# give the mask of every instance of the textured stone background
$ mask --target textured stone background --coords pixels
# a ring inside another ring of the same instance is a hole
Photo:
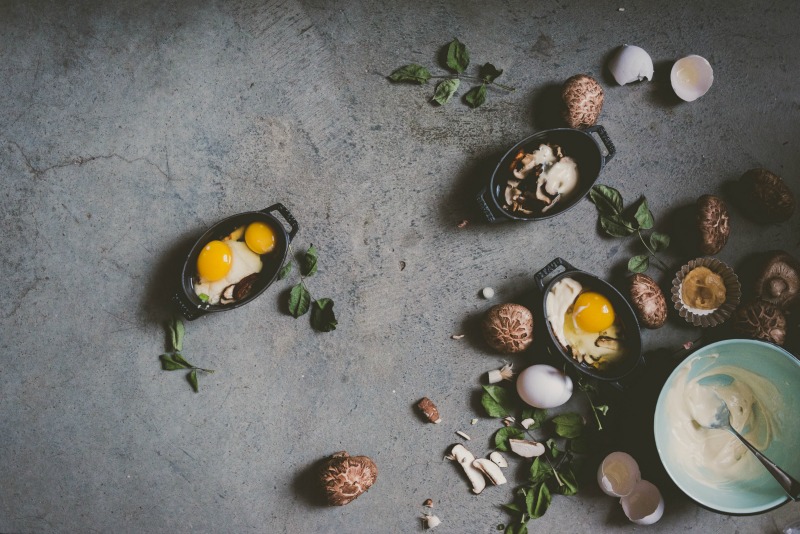
[[[800,193],[800,93],[797,89],[800,6],[797,2],[531,2],[236,1],[123,2],[0,2],[0,178],[3,190],[0,337],[0,532],[419,532],[423,500],[433,498],[443,523],[437,532],[492,532],[509,518],[498,506],[511,498],[511,484],[472,496],[464,479],[442,456],[460,428],[471,434],[473,452],[485,453],[498,422],[481,417],[476,395],[483,374],[501,363],[475,336],[474,321],[491,303],[477,297],[484,285],[498,289],[494,301],[534,302],[532,275],[556,255],[619,284],[634,243],[599,236],[594,207],[588,203],[541,224],[481,224],[471,198],[504,149],[551,122],[553,89],[574,73],[591,73],[607,88],[602,119],[619,152],[599,177],[631,200],[646,194],[661,229],[668,231],[700,193],[726,194],[730,182],[752,166],[770,167]],[[157,356],[164,351],[166,304],[182,254],[205,228],[227,215],[265,207],[282,201],[300,221],[299,248],[312,243],[320,249],[320,273],[308,282],[313,294],[334,298],[340,327],[331,334],[313,333],[306,318],[294,320],[281,310],[289,284],[279,282],[247,307],[188,323],[184,354],[192,361],[218,373],[201,377],[201,392],[195,395],[178,373],[161,372]],[[435,108],[428,103],[433,87],[393,86],[383,76],[410,61],[434,67],[438,50],[455,36],[468,45],[475,66],[489,61],[506,70],[500,81],[518,88],[511,94],[490,90],[488,102],[475,111],[458,102]],[[672,487],[646,450],[652,427],[625,417],[603,448],[641,449],[645,477],[658,482],[668,502],[664,519],[650,531],[772,532],[800,515],[797,503],[757,517],[726,517],[698,508]],[[341,449],[375,458],[381,474],[370,492],[345,508],[320,508],[307,487],[313,466],[322,457]],[[632,531],[617,503],[588,483],[577,497],[556,497],[547,516],[530,524],[532,532]],[[782,226],[757,226],[732,207],[733,236],[719,257],[744,273],[758,253],[776,247],[799,253],[798,214]],[[679,103],[667,84],[672,61],[690,53],[704,55],[714,67],[715,84],[707,95],[692,104]],[[623,42],[643,46],[657,63],[654,82],[619,88],[604,68],[609,54]],[[643,333],[646,350],[675,347],[701,334],[674,317],[663,330]],[[424,425],[412,406],[424,394],[436,400],[445,420],[440,426]],[[676,268],[695,253],[676,247],[665,257]],[[541,357],[541,346],[515,361],[520,368]]]

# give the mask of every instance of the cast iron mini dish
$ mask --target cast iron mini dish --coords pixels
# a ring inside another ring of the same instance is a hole
[[[542,131],[524,139],[512,147],[499,162],[486,185],[478,195],[477,201],[484,215],[489,222],[495,222],[503,220],[530,221],[543,220],[562,213],[577,204],[590,190],[606,163],[611,160],[616,152],[614,145],[603,127],[598,125],[583,130],[563,128]],[[545,212],[528,215],[517,212],[512,212],[503,207],[505,203],[505,189],[509,179],[513,178],[510,166],[521,151],[534,153],[541,144],[558,145],[565,156],[575,160],[578,170],[578,183],[574,193]],[[600,138],[607,152],[604,154],[593,133]]]
[[[638,321],[630,304],[613,286],[596,276],[577,269],[561,258],[556,258],[533,276],[542,295],[542,311],[548,337],[548,345],[579,371],[593,378],[608,382],[618,387],[622,387],[619,381],[631,373],[642,361],[642,344]],[[563,347],[556,337],[547,319],[548,314],[546,297],[555,284],[567,277],[577,281],[587,289],[601,294],[606,297],[613,307],[624,332],[625,352],[621,359],[606,367],[599,369],[578,361]],[[547,277],[563,266],[564,270],[547,281]]]
[[[272,284],[285,261],[289,245],[299,229],[297,222],[285,206],[277,203],[261,211],[244,212],[227,218],[215,224],[197,240],[185,260],[181,274],[180,286],[172,299],[180,312],[187,320],[193,320],[207,313],[229,310],[239,307],[253,300]],[[198,297],[194,289],[194,285],[197,279],[197,260],[201,251],[209,241],[222,239],[238,228],[254,222],[266,223],[273,230],[275,237],[275,245],[272,251],[262,256],[263,265],[246,295],[229,304],[210,304],[203,301]],[[273,215],[277,211],[289,225],[290,231],[286,231],[285,225]]]

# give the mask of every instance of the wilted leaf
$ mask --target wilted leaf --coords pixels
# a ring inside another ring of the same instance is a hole
[[[595,185],[589,192],[589,198],[596,206],[599,212],[604,215],[619,215],[623,210],[623,201],[619,191],[611,187],[603,185]]]
[[[492,63],[486,63],[480,67],[479,73],[479,77],[486,83],[491,83],[504,72],[502,69],[497,69]]]
[[[292,269],[292,263],[290,259],[280,270],[278,276],[278,280],[281,280],[285,278],[289,275]]]
[[[451,41],[448,46],[446,63],[448,67],[458,73],[463,73],[469,64],[470,58],[466,46],[456,38]]]
[[[650,236],[649,240],[651,247],[655,252],[659,252],[664,250],[669,247],[671,239],[669,235],[657,232],[653,232]]]
[[[649,267],[649,258],[647,254],[643,255],[638,255],[631,258],[628,263],[628,270],[634,273],[642,273],[646,271]]]
[[[486,98],[486,85],[482,85],[473,87],[465,94],[464,98],[466,103],[472,108],[477,108],[485,102]]]
[[[575,438],[581,435],[583,430],[584,424],[582,417],[576,413],[564,413],[553,418],[552,421],[555,426],[555,431],[557,435],[566,438]]]
[[[310,294],[302,283],[299,283],[291,288],[289,299],[289,311],[292,316],[296,318],[302,316],[309,310],[311,298]]]
[[[329,332],[335,329],[338,324],[333,310],[334,304],[333,300],[328,298],[322,298],[314,301],[311,312],[311,324],[314,329],[321,332]]]
[[[194,368],[187,376],[187,379],[190,384],[192,388],[196,393],[199,392],[199,388],[197,376],[197,372]]]
[[[405,82],[421,84],[425,84],[432,77],[428,69],[417,64],[408,64],[393,71],[388,78],[394,82]]]
[[[460,80],[456,79],[446,79],[437,84],[432,100],[440,105],[443,105],[450,101],[460,85]]]
[[[648,206],[646,198],[642,198],[642,199],[638,205],[634,216],[640,228],[645,230],[650,229],[654,226],[654,218]]]

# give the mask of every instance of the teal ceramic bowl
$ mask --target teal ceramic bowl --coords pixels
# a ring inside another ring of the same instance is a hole
[[[668,411],[667,397],[680,381],[688,381],[725,366],[736,367],[763,377],[777,389],[779,400],[773,418],[775,425],[775,435],[763,453],[796,478],[800,478],[800,455],[797,448],[800,441],[800,418],[796,416],[800,408],[800,361],[782,348],[761,341],[736,339],[716,342],[698,349],[675,369],[666,381],[658,398],[654,419],[655,441],[661,461],[671,478],[685,494],[700,505],[717,512],[734,515],[758,514],[784,504],[789,499],[780,486],[765,469],[758,465],[749,479],[716,483],[712,472],[703,466],[687,468],[685,447],[676,437],[673,427],[674,408]]]

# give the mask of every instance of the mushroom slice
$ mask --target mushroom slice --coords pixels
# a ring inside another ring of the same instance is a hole
[[[506,483],[507,481],[499,466],[490,460],[481,458],[473,461],[472,466],[481,472],[495,485],[501,485]]]
[[[489,459],[493,462],[499,467],[503,468],[508,467],[508,463],[504,457],[499,451],[494,451],[489,455]]]
[[[509,439],[509,445],[512,451],[518,455],[525,458],[530,458],[540,456],[545,453],[545,446],[541,443],[529,440]]]
[[[461,465],[471,484],[473,493],[480,494],[486,486],[486,482],[482,473],[472,465],[475,460],[475,456],[461,444],[456,444],[451,450],[449,458],[457,462]]]
[[[235,301],[234,294],[236,284],[231,284],[224,289],[221,295],[220,300],[220,304],[229,304]]]

